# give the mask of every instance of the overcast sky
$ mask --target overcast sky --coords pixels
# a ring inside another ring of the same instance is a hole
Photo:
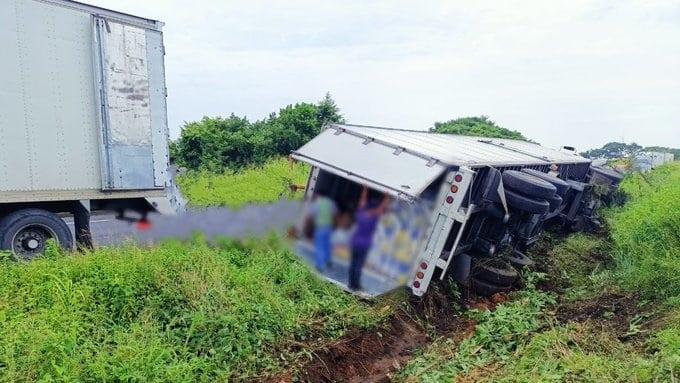
[[[612,140],[680,147],[680,1],[528,1],[514,2],[426,1],[337,1],[83,0],[92,4],[164,21],[170,132],[176,138],[183,123],[207,116],[226,116],[231,113],[257,120],[285,105],[301,101],[317,102],[329,90],[350,123],[426,130],[436,121],[485,114],[504,127],[516,130],[548,146],[574,145],[581,149],[596,147]]]

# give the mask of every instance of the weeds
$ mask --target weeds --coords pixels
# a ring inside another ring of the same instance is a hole
[[[222,206],[237,208],[254,203],[268,203],[276,201],[282,198],[302,198],[302,192],[294,192],[291,187],[297,185],[304,186],[309,174],[309,166],[299,163],[291,163],[285,158],[271,160],[260,167],[253,167],[236,172],[232,171],[221,174],[216,174],[204,172],[191,172],[178,178],[178,183],[183,193],[191,205],[197,207]]]
[[[286,250],[275,241],[243,244],[224,240],[213,247],[198,237],[189,243],[169,242],[152,249],[142,249],[132,246],[100,250],[94,253],[76,257],[54,254],[47,258],[26,264],[4,261],[0,263],[0,381],[192,381],[239,380],[277,371],[281,365],[294,363],[299,353],[288,351],[293,344],[342,335],[346,329],[372,326],[390,314],[376,310],[316,278]]]
[[[535,283],[539,274],[528,274],[526,283],[527,289],[515,294],[512,300],[499,306],[493,311],[470,310],[468,313],[477,323],[473,336],[465,340],[459,346],[449,339],[440,339],[421,355],[412,360],[399,374],[399,380],[425,382],[453,381],[460,375],[468,373],[474,369],[495,362],[507,361],[519,345],[523,343],[526,336],[540,327],[542,311],[546,305],[554,302],[551,295],[535,289]]]
[[[632,196],[626,207],[609,212],[608,217],[617,265],[618,277],[623,285],[629,289],[638,291],[644,296],[650,298],[656,297],[663,298],[680,295],[680,163],[673,163],[658,168],[644,179],[639,175],[635,175],[625,180],[621,187]]]

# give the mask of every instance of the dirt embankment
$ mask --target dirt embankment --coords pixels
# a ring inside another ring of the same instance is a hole
[[[381,327],[370,331],[353,331],[341,339],[313,350],[313,359],[294,371],[289,371],[269,381],[272,382],[289,382],[294,381],[317,382],[391,382],[394,373],[413,357],[415,352],[442,336],[460,342],[473,334],[476,323],[462,315],[461,307],[485,310],[492,310],[499,304],[508,299],[506,294],[499,294],[491,298],[467,297],[458,302],[454,302],[445,294],[440,291],[429,292],[424,299],[412,298],[406,307],[397,312],[388,323]]]

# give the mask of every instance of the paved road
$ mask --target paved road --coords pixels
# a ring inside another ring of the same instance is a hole
[[[201,232],[209,238],[225,236],[235,238],[244,238],[252,236],[260,236],[271,232],[284,233],[289,227],[297,222],[301,213],[302,203],[298,201],[290,201],[285,200],[267,205],[251,205],[239,210],[232,210],[225,208],[211,208],[193,211],[174,217],[151,215],[152,229],[145,231],[139,231],[135,225],[128,222],[116,220],[113,215],[96,215],[91,218],[92,232],[96,245],[103,246],[119,244],[128,241],[132,241],[143,244],[151,244],[167,238],[187,239],[197,232]],[[67,219],[68,224],[73,231],[72,219]]]

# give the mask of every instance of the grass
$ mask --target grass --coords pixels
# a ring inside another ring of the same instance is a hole
[[[290,188],[291,184],[305,186],[309,173],[309,167],[301,163],[292,163],[283,157],[269,161],[260,167],[249,168],[236,172],[230,172],[219,174],[204,172],[190,172],[179,177],[177,181],[182,192],[189,201],[191,206],[200,207],[221,206],[233,208],[239,208],[249,204],[260,204],[273,202],[283,198],[302,198],[302,192],[293,193]]]
[[[493,311],[472,310],[467,313],[477,322],[474,334],[457,345],[451,339],[443,338],[437,341],[427,348],[423,354],[413,359],[399,373],[398,380],[408,382],[451,382],[481,366],[508,360],[526,336],[540,327],[542,311],[548,304],[554,302],[552,296],[534,289],[534,282],[537,278],[538,274],[528,274],[527,289],[515,294],[510,301],[499,306]]]
[[[349,328],[371,327],[381,321],[388,313],[363,303],[314,277],[289,251],[285,250],[274,240],[242,244],[225,240],[211,246],[199,237],[187,243],[169,242],[148,250],[132,246],[104,249],[82,256],[66,256],[53,249],[47,258],[25,264],[0,260],[0,382],[57,381],[216,381],[242,380],[274,373],[303,356],[300,352],[294,352],[292,346],[340,336]]]
[[[641,292],[646,298],[662,298],[680,295],[680,163],[676,162],[660,167],[647,176],[636,174],[623,181],[621,188],[630,195],[630,200],[624,207],[610,212],[608,218],[617,266],[618,279],[622,285],[629,289]]]

